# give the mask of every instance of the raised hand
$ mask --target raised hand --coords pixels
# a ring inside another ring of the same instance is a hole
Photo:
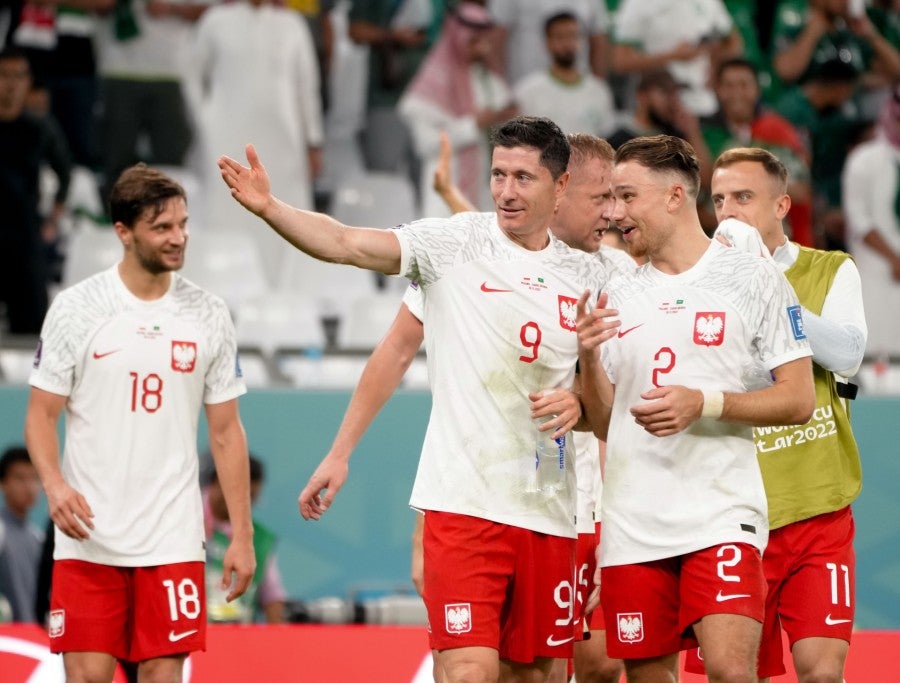
[[[245,147],[249,168],[226,156],[219,157],[218,165],[223,179],[231,191],[232,196],[243,206],[256,215],[260,215],[273,199],[271,192],[269,177],[264,167],[261,163],[253,145],[249,144]]]
[[[585,349],[597,348],[600,344],[615,336],[616,330],[622,323],[614,317],[618,315],[618,309],[607,308],[608,302],[608,294],[602,291],[599,296],[594,310],[588,310],[587,302],[590,295],[590,291],[584,291],[578,300],[576,310],[576,329],[580,346]]]

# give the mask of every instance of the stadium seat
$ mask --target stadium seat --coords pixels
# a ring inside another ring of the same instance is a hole
[[[248,233],[240,231],[222,230],[217,232],[199,231],[191,233],[182,274],[200,286],[223,298],[231,311],[235,312],[248,300],[261,298],[269,289],[262,260],[253,237]]]
[[[300,389],[346,390],[356,386],[364,368],[367,356],[323,354],[314,349],[304,354],[282,354],[277,363],[280,374],[288,378],[292,387]]]
[[[402,298],[395,292],[390,292],[358,297],[352,301],[337,330],[338,347],[347,350],[365,350],[372,349],[386,333],[397,314]]]
[[[123,248],[112,226],[102,226],[85,217],[80,217],[76,220],[66,248],[66,255],[62,272],[62,287],[68,287],[100,271],[108,268],[121,260],[123,252]]]
[[[365,174],[349,179],[338,186],[335,191],[330,211],[334,218],[348,225],[382,228],[389,228],[413,220],[417,217],[414,190],[408,178],[399,174],[379,172],[366,172]]]
[[[257,349],[270,356],[277,350],[286,348],[303,349],[323,349],[326,341],[323,327],[317,308],[309,303],[306,299],[283,292],[271,292],[255,298],[245,300],[236,311],[235,318],[237,340],[239,348]]]
[[[297,298],[302,298],[315,306],[323,319],[331,318],[341,320],[348,314],[353,301],[359,298],[374,295],[377,290],[375,273],[350,266],[322,262],[295,250],[287,254],[285,266],[280,288],[281,293]]]

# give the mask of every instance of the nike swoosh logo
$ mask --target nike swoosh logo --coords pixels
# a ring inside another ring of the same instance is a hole
[[[509,289],[502,289],[492,288],[488,287],[486,281],[482,283],[480,288],[482,292],[489,293],[506,293],[514,291]]]
[[[829,613],[825,619],[825,625],[837,625],[851,622],[851,619],[833,619]]]
[[[198,632],[198,629],[191,630],[176,634],[173,629],[169,632],[168,638],[170,642],[176,642],[181,640],[185,638]]]
[[[115,349],[107,352],[99,353],[96,351],[93,352],[93,359],[100,359],[118,352],[121,349]]]
[[[716,601],[721,603],[729,600],[741,598],[748,598],[752,596],[749,594],[723,594],[720,589],[716,597]]]
[[[554,639],[552,635],[548,637],[546,642],[548,646],[553,647],[565,644],[569,642],[574,640],[574,636],[566,638],[559,640]]]
[[[618,331],[617,333],[617,337],[620,338],[624,337],[624,336],[638,328],[642,326],[643,326],[644,322],[640,324],[632,327],[625,330]]]

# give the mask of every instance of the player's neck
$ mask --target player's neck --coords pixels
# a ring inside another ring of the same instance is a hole
[[[150,272],[126,258],[118,265],[118,271],[124,285],[136,298],[146,301],[156,300],[163,297],[168,291],[171,284],[172,272],[154,273]]]
[[[676,275],[684,272],[695,266],[709,248],[710,239],[703,231],[698,221],[696,226],[676,232],[655,254],[649,255],[651,265],[661,272],[672,275]]]

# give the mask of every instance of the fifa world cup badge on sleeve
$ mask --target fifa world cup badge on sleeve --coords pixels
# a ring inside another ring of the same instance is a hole
[[[802,318],[801,306],[797,305],[787,307],[787,311],[790,321],[794,338],[797,340],[801,340],[806,339],[806,335]]]

